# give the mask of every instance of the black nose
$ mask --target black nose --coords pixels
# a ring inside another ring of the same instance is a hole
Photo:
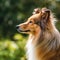
[[[16,28],[17,29],[20,27],[17,25]]]

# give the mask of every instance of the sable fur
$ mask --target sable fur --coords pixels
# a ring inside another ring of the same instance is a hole
[[[56,28],[54,24],[54,20],[56,20],[53,16],[53,15],[50,10],[46,8],[41,8],[43,9],[36,8],[38,9],[35,9],[32,16],[28,18],[27,22],[23,23],[19,25],[18,24],[19,29],[17,29],[23,33],[25,33],[29,34],[29,38],[26,46],[27,48],[27,54],[28,58],[27,56],[28,60],[60,60],[60,36],[59,32]]]

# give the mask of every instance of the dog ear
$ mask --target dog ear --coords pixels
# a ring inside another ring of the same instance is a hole
[[[33,14],[38,14],[40,12],[40,8],[36,8],[34,9],[32,14],[35,15]]]
[[[43,30],[45,30],[46,26],[46,24],[49,20],[50,16],[50,10],[46,8],[42,8],[40,15],[41,16],[40,25]]]
[[[41,10],[42,15],[43,16],[41,16],[43,20],[48,21],[50,16],[50,10],[46,8],[42,8],[42,12]]]

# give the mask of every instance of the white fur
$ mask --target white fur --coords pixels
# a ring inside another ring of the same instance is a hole
[[[28,60],[36,60],[35,53],[34,49],[35,51],[34,46],[32,43],[33,38],[30,39],[29,39],[26,46],[27,50],[27,56]]]

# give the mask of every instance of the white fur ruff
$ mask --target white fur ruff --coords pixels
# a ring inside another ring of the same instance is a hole
[[[32,38],[30,41],[29,39],[26,46],[27,50],[27,56],[28,60],[36,60],[35,53],[34,49],[35,51],[34,46],[32,43]]]

